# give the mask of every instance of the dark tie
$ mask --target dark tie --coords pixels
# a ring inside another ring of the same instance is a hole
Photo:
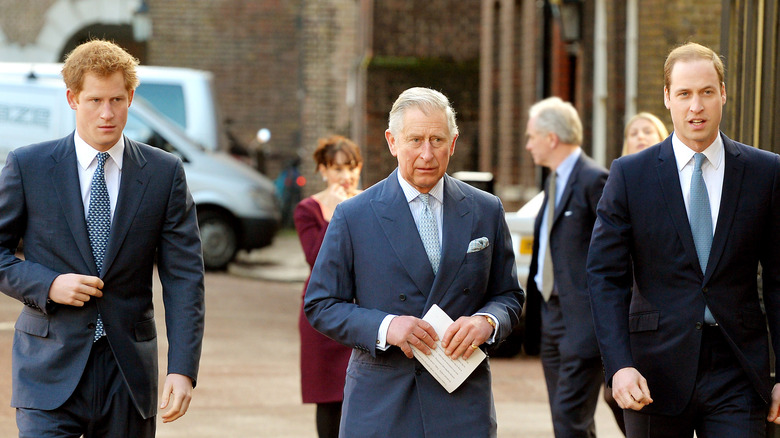
[[[424,205],[420,219],[419,232],[425,249],[431,264],[434,274],[437,274],[440,261],[440,254],[439,237],[437,224],[430,207],[429,200],[429,194],[420,194],[419,197]]]
[[[101,152],[97,154],[97,167],[92,179],[88,212],[87,219],[87,226],[94,259],[99,275],[102,275],[103,261],[109,236],[111,219],[110,216],[110,200],[105,180],[104,166],[109,153],[105,152]],[[98,314],[94,339],[96,341],[105,334],[101,316]]]
[[[697,152],[694,156],[695,161],[691,180],[690,195],[690,221],[691,229],[702,273],[706,272],[707,265],[713,238],[713,228],[711,212],[707,189],[704,181],[701,167],[706,155]],[[716,323],[708,307],[705,307],[705,322],[712,324]]]
[[[552,172],[549,177],[548,182],[548,198],[546,216],[547,222],[545,231],[547,238],[547,245],[545,253],[542,282],[542,294],[546,302],[552,294],[554,283],[553,264],[551,254],[551,231],[554,219],[555,212],[556,192],[556,173]]]

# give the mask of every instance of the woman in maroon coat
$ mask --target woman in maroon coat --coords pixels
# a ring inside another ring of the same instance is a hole
[[[327,185],[326,189],[301,201],[294,211],[294,221],[302,247],[309,265],[313,267],[329,222],[337,205],[342,201],[356,195],[362,163],[360,151],[355,143],[341,135],[320,139],[318,146],[313,155],[318,171]],[[316,421],[319,438],[338,436],[346,368],[351,353],[351,349],[330,339],[313,329],[303,313],[302,305],[299,317],[299,327],[301,339],[301,386],[303,403],[317,403]],[[304,287],[304,295],[308,282],[308,278]]]

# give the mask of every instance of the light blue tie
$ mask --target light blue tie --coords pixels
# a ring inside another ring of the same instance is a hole
[[[690,195],[690,225],[702,273],[706,272],[706,269],[711,248],[713,236],[713,226],[709,199],[707,189],[703,177],[701,167],[703,162],[706,157],[701,152],[694,155],[695,162],[691,180]],[[716,323],[708,307],[705,307],[705,322],[712,324]]]
[[[90,198],[87,219],[87,225],[90,242],[92,248],[93,256],[99,275],[102,275],[103,262],[110,231],[110,200],[105,180],[104,166],[109,153],[101,152],[97,154],[97,168],[93,176],[91,185]],[[105,335],[102,319],[98,313],[94,337],[94,341]]]
[[[437,223],[432,213],[429,202],[429,194],[420,194],[419,197],[424,206],[420,219],[419,230],[420,236],[432,267],[434,274],[437,274],[441,255],[440,253],[439,238]]]

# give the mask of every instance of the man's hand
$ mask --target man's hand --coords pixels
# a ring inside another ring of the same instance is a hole
[[[97,277],[70,273],[57,276],[52,283],[49,290],[48,298],[56,303],[71,306],[82,307],[93,297],[103,297],[102,289],[104,285],[103,281]]]
[[[613,376],[612,381],[612,390],[614,398],[622,409],[630,409],[638,411],[647,405],[653,402],[648,388],[646,379],[640,374],[638,370],[632,367],[619,369]]]
[[[446,354],[454,360],[461,356],[467,360],[477,348],[480,345],[487,341],[492,334],[493,328],[484,315],[476,315],[474,316],[462,316],[449,326],[443,337],[442,345],[445,349]]]
[[[180,374],[169,374],[166,378],[163,391],[160,409],[164,409],[170,405],[170,409],[161,416],[163,423],[171,422],[183,416],[188,409],[192,396],[193,385],[191,378]]]
[[[413,358],[412,345],[421,351],[425,354],[430,354],[430,351],[436,348],[436,343],[438,336],[432,326],[424,320],[411,316],[398,316],[393,318],[389,326],[386,339],[387,343],[400,347],[404,353],[409,358]]]
[[[767,418],[767,421],[777,424],[780,424],[780,384],[775,384],[772,391],[771,396],[771,403],[769,411]]]

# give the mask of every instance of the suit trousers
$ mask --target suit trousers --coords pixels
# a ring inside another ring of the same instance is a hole
[[[80,381],[74,392],[62,406],[53,410],[43,410],[18,408],[16,414],[19,438],[78,438],[82,436],[86,438],[154,438],[156,428],[156,416],[144,420],[134,403],[105,336],[93,344],[88,362]]]
[[[600,357],[584,358],[574,354],[572,346],[567,342],[565,325],[558,295],[552,295],[547,302],[543,302],[541,312],[542,320],[541,357],[548,393],[555,436],[561,438],[596,437],[594,416],[604,375]]]
[[[695,387],[691,400],[681,414],[674,416],[652,415],[645,414],[640,411],[625,410],[624,415],[628,438],[691,438],[695,430],[697,438],[716,438],[720,437],[739,438],[758,438],[765,437],[767,424],[766,419],[768,408],[747,377],[719,327],[706,325],[703,329],[702,344]],[[653,389],[650,385],[651,397]]]

